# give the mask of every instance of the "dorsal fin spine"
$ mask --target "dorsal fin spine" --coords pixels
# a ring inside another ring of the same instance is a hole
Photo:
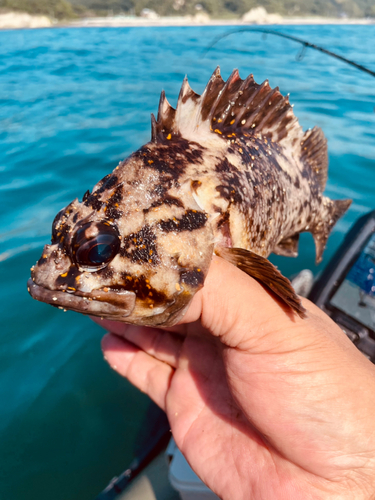
[[[263,100],[258,106],[260,109],[267,105],[272,104],[271,101],[274,96],[278,94],[281,96],[281,95],[277,86],[275,89],[271,90],[271,92],[265,96]],[[257,124],[257,129],[261,129],[263,125],[271,115],[275,113],[275,112],[278,108],[278,102],[275,107],[275,105],[272,105],[268,107],[270,108],[262,120]]]
[[[158,123],[161,123],[166,118],[167,110],[171,107],[168,102],[165,95],[165,91],[163,90],[160,97],[159,104],[157,119]]]
[[[154,125],[153,135],[155,132],[156,136],[162,134],[166,132],[172,132],[173,126],[175,122],[175,115],[176,111],[169,103],[167,99],[164,90],[161,93],[159,102],[157,119]],[[153,125],[153,119],[152,122]]]
[[[255,83],[252,73],[242,82],[239,88],[236,93],[235,100],[236,105],[238,100],[240,102],[241,97],[244,93],[249,87],[250,85]],[[233,128],[237,127],[243,115],[248,109],[248,104],[249,98],[244,103],[239,102],[240,110],[237,110],[234,120],[233,124]],[[228,117],[231,110],[231,106],[229,104],[224,120]],[[250,95],[250,99],[252,99],[256,89],[255,87]]]
[[[252,127],[254,120],[258,113],[262,103],[265,102],[268,97],[270,92],[269,91],[266,95],[260,102],[256,107],[252,113],[247,117],[245,126]],[[259,94],[264,90],[262,89],[269,87],[269,83],[267,79],[256,89],[256,93]]]
[[[201,117],[204,121],[208,118],[209,111],[205,117],[203,111],[208,99],[211,95],[211,91],[214,85],[224,86],[224,82],[221,76],[220,72],[220,68],[221,67],[217,66],[205,88],[201,96],[199,101],[199,105],[197,109],[197,115]]]
[[[157,138],[157,123],[155,117],[153,113],[151,113],[151,140],[152,142],[156,142]]]
[[[159,122],[161,118],[163,105],[164,104],[165,96],[165,92],[166,91],[162,90],[159,101],[158,111],[157,120]]]
[[[183,101],[184,97],[192,90],[189,84],[187,76],[185,76],[185,77],[182,84],[178,98],[177,107],[178,109],[179,104]]]
[[[273,114],[284,106],[285,106],[286,102],[285,98],[283,98],[279,100],[279,102],[273,107],[271,106],[269,110],[265,116],[261,121],[258,126],[260,129],[266,124],[268,120]],[[283,116],[284,113],[283,113],[279,116]],[[289,111],[287,110],[286,110],[285,113]]]
[[[233,81],[235,81],[239,79],[238,69],[235,69],[225,83],[223,89],[219,92],[217,97],[214,103],[208,116],[208,120],[211,122],[215,114],[216,109],[222,98],[225,94],[226,90],[229,88]]]
[[[234,126],[235,128],[240,122],[242,118],[242,117],[247,110],[248,110],[255,93],[256,93],[258,87],[256,83],[255,85],[253,74],[246,78],[241,86],[240,90],[243,91],[243,89],[249,88],[250,84],[254,84],[253,91],[242,106],[241,110],[237,115],[235,119]]]

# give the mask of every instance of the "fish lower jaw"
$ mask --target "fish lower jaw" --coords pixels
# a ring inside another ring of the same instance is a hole
[[[30,278],[27,284],[30,295],[36,300],[47,303],[62,309],[67,309],[82,313],[120,321],[126,321],[126,318],[131,315],[135,307],[136,297],[135,293],[130,291],[125,291],[115,295],[104,290],[95,290],[91,292],[78,292],[70,293],[63,291],[59,291],[51,290],[37,284]]]
[[[30,278],[27,283],[27,287],[30,294],[36,300],[47,303],[64,310],[71,310],[80,313],[116,321],[145,326],[172,326],[178,322],[183,316],[192,297],[190,294],[181,294],[167,303],[147,310],[144,306],[142,307],[137,306],[136,293],[129,291],[114,292],[104,289],[97,289],[90,292],[85,292],[77,291],[73,292],[58,290],[60,291],[51,290],[37,284]]]

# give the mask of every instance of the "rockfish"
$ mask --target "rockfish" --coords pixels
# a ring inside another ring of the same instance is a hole
[[[334,224],[350,205],[351,200],[331,200],[323,194],[327,178],[327,144],[322,130],[316,127],[304,133],[295,116],[288,99],[266,81],[259,86],[251,75],[242,81],[236,69],[225,83],[217,67],[201,96],[192,91],[185,77],[175,110],[161,92],[157,120],[152,114],[152,140],[123,161],[80,200],[75,200],[57,214],[53,222],[51,244],[45,246],[28,282],[28,289],[33,298],[65,309],[134,324],[171,326],[180,319],[195,293],[203,286],[214,253],[226,259],[265,285],[302,317],[304,310],[290,283],[266,258],[271,253],[296,257],[300,232],[311,231],[315,240],[317,261],[320,261],[329,234]]]

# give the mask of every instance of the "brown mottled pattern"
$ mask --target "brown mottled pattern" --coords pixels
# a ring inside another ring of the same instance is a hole
[[[294,178],[281,168],[278,158],[286,160],[279,146],[265,138],[255,137],[248,138],[241,136],[232,140],[229,149],[238,157],[237,166],[230,163],[227,158],[219,162],[215,167],[220,183],[216,188],[222,197],[229,201],[228,211],[241,217],[245,226],[246,238],[244,237],[245,247],[265,256],[272,252],[280,241],[304,229],[314,207],[318,208],[321,203],[321,194],[316,191],[317,183],[311,175],[305,176],[296,168]],[[301,191],[305,191],[306,196],[301,197]]]
[[[157,253],[156,240],[156,235],[148,225],[145,225],[141,230],[136,233],[132,233],[124,238],[120,251],[121,256],[129,258],[133,262],[144,263],[148,263],[156,266],[159,262],[159,257]]]

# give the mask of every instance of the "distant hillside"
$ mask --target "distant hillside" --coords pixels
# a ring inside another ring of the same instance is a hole
[[[0,0],[0,10],[10,10],[23,11],[32,14],[44,14],[57,19],[66,19],[83,16],[88,14],[95,15],[117,14],[122,13],[139,15],[144,8],[152,9],[161,16],[192,15],[198,12],[206,12],[213,18],[239,18],[251,9],[258,6],[264,6],[268,13],[276,13],[288,16],[315,16],[360,18],[365,17],[375,17],[375,0],[199,0],[70,0],[70,2],[66,0]]]
[[[268,12],[291,16],[313,15],[335,17],[375,17],[375,0],[71,0],[72,5],[81,4],[88,8],[99,10],[110,10],[114,13],[124,12],[139,15],[143,8],[152,9],[161,16],[194,14],[201,9],[214,18],[236,18],[240,17],[254,7],[261,6],[265,7]]]
[[[18,11],[36,15],[46,15],[51,18],[60,19],[70,19],[75,18],[82,14],[86,9],[86,8],[73,5],[66,0],[0,0],[0,11]]]

